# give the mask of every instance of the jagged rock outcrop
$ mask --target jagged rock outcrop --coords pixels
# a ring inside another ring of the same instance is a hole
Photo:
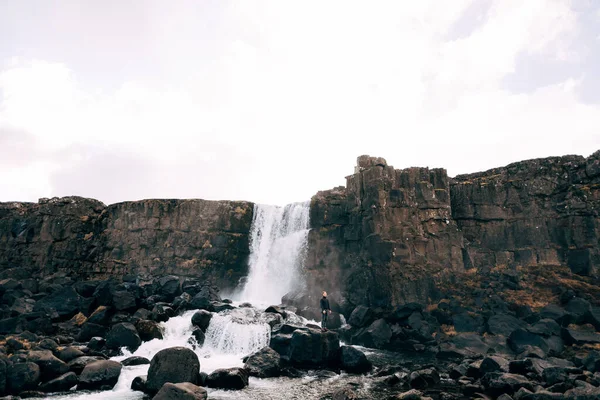
[[[64,272],[75,277],[101,279],[109,277],[121,278],[129,274],[143,277],[173,274],[211,280],[222,288],[235,286],[240,278],[247,274],[248,238],[253,212],[253,204],[245,202],[192,200],[149,200],[119,203],[107,206],[96,200],[77,197],[42,199],[37,203],[0,203],[0,276],[24,279],[32,274],[44,276],[57,272]]]

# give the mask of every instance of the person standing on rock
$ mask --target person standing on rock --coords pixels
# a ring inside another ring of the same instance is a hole
[[[322,294],[323,296],[320,301],[321,312],[322,318],[321,324],[322,330],[327,330],[327,325],[328,315],[331,314],[331,311],[328,298],[327,297],[327,292],[325,291],[324,290]]]

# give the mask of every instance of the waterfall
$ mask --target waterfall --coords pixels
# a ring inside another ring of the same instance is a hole
[[[284,207],[261,205],[255,205],[250,240],[251,240],[248,279],[239,297],[242,301],[247,301],[257,304],[279,304],[283,295],[301,284],[301,271],[306,251],[309,226],[309,202],[290,204]]]

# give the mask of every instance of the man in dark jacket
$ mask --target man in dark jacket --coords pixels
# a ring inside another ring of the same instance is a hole
[[[321,313],[322,317],[321,326],[323,330],[327,330],[327,324],[328,316],[331,312],[329,301],[327,298],[327,294],[326,291],[323,291],[323,296],[320,301]]]

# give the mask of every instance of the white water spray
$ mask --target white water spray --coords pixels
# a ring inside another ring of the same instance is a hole
[[[249,263],[250,272],[245,286],[239,297],[242,301],[247,301],[257,304],[279,304],[283,296],[301,283],[301,271],[306,251],[309,228],[309,202],[291,204],[283,207],[260,205],[255,205],[251,234],[251,251]]]

